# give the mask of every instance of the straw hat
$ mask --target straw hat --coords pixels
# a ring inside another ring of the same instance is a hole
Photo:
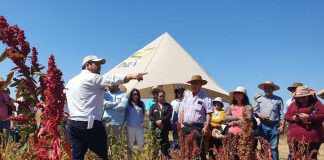
[[[279,86],[275,84],[271,81],[266,81],[263,83],[258,85],[258,88],[262,90],[264,90],[264,86],[269,85],[267,86],[272,86],[274,89],[274,91],[278,90],[281,88]]]
[[[194,75],[190,78],[192,79],[186,83],[192,84],[192,82],[197,81],[201,81],[202,82],[202,86],[203,85],[207,84],[207,81],[202,79],[203,78],[199,75]]]
[[[324,89],[321,90],[316,94],[323,99],[324,99]]]
[[[316,92],[314,90],[310,89],[306,86],[301,86],[297,87],[295,92],[293,93],[292,94],[293,97],[303,97],[312,95]]]
[[[229,93],[229,95],[232,99],[234,96],[234,94],[239,92],[240,93],[244,93],[247,97],[247,92],[246,88],[242,86],[238,86],[235,90]]]
[[[300,86],[303,86],[303,84],[299,82],[295,82],[291,85],[293,86],[288,87],[287,89],[292,92],[294,92],[295,89]]]
[[[93,55],[89,55],[87,56],[83,59],[82,66],[83,66],[88,62],[92,61],[93,62],[100,62],[100,64],[105,64],[106,62],[106,60],[102,58],[98,58],[97,56]]]

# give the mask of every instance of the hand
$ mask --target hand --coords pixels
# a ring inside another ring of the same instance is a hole
[[[309,115],[305,113],[300,113],[299,116],[302,121],[308,121]]]
[[[261,114],[257,116],[259,117],[258,118],[263,121],[269,120],[269,117]]]
[[[233,122],[229,122],[228,125],[230,127],[235,125],[236,124],[232,121]]]
[[[162,120],[158,120],[154,123],[156,123],[156,125],[160,127],[162,124]]]
[[[180,127],[183,128],[184,126],[184,124],[182,123],[180,123]]]
[[[284,130],[284,125],[280,125],[278,129],[279,133],[281,134],[285,133],[283,132]]]
[[[298,116],[297,114],[293,116],[293,120],[297,122],[301,120],[299,116],[299,114]]]
[[[134,78],[135,79],[139,80],[137,81],[142,81],[143,79],[143,75],[146,75],[148,73],[137,73]]]
[[[202,130],[203,135],[207,135],[208,133],[209,128],[207,124]]]

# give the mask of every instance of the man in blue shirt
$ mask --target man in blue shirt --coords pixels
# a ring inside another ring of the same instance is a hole
[[[125,120],[126,103],[128,98],[127,94],[120,90],[117,84],[113,85],[108,87],[109,90],[104,94],[104,109],[103,120],[106,130],[107,136],[111,133],[115,134],[113,135],[117,135],[123,130],[121,130]]]
[[[270,145],[272,152],[272,156],[273,160],[278,160],[279,158],[278,147],[279,138],[279,134],[283,132],[284,112],[283,114],[284,107],[283,102],[281,98],[275,95],[273,95],[273,92],[280,89],[280,87],[270,81],[266,81],[266,82],[259,85],[257,86],[262,90],[264,90],[265,95],[258,97],[253,105],[255,114],[256,117],[260,119],[261,123],[259,130],[259,134],[270,143]]]

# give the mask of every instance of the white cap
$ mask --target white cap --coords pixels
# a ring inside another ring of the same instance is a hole
[[[105,64],[106,62],[106,60],[101,58],[96,57],[98,56],[93,55],[89,55],[87,56],[83,59],[82,66],[86,64],[87,62],[92,61],[97,62],[101,62],[101,64]]]
[[[217,97],[212,101],[214,102],[218,102],[223,103],[223,101],[221,97]]]

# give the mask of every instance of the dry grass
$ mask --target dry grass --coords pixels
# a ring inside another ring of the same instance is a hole
[[[286,160],[288,156],[289,152],[287,141],[287,137],[286,135],[282,135],[280,138],[279,143],[279,158],[282,160]],[[319,151],[318,159],[320,159],[318,160],[324,159],[324,149],[323,145],[322,145]]]

